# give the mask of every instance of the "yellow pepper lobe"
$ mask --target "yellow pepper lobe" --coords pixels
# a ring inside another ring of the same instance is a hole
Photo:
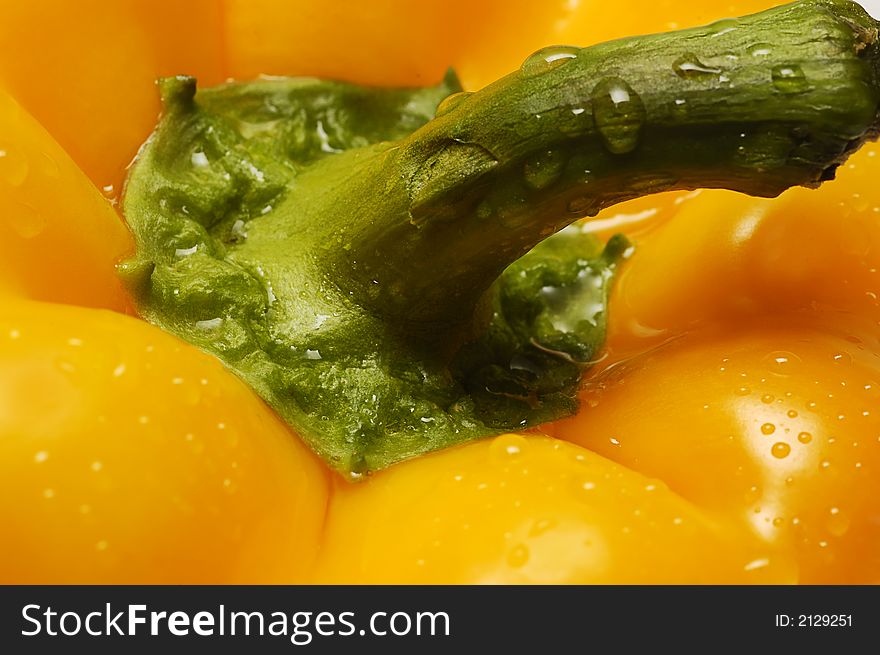
[[[114,269],[117,261],[134,249],[133,241],[124,223],[107,200],[101,195],[56,142],[4,89],[0,88],[0,289],[11,295],[47,301],[107,308],[124,311],[129,303]]]
[[[42,303],[0,302],[0,518],[9,534],[0,543],[0,582],[7,584],[299,583],[308,579],[318,550],[328,490],[328,471],[253,393],[217,361],[147,323],[111,312]]]

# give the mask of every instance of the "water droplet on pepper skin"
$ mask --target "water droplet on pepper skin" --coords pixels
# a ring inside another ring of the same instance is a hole
[[[765,357],[764,362],[766,369],[772,373],[782,376],[789,375],[797,371],[798,364],[802,362],[797,355],[788,351],[775,351],[770,353]]]
[[[47,223],[46,218],[39,212],[29,205],[18,202],[14,206],[5,216],[6,221],[17,235],[24,239],[32,239],[38,236],[45,230]]]
[[[523,453],[528,448],[528,442],[524,437],[514,434],[506,434],[493,439],[489,449],[492,460],[501,463],[514,459]]]
[[[782,459],[787,458],[791,451],[790,445],[784,442],[778,442],[773,445],[771,449],[771,453],[774,457],[778,459]]]
[[[518,544],[508,553],[507,560],[508,565],[514,568],[520,568],[524,566],[528,563],[530,556],[529,548],[523,544]]]
[[[829,509],[829,517],[826,524],[826,528],[831,535],[835,537],[842,537],[849,531],[851,522],[849,518],[840,510],[840,508],[835,506]]]
[[[24,157],[18,154],[13,150],[0,146],[0,180],[14,187],[21,187],[27,179],[30,169],[28,162]]]

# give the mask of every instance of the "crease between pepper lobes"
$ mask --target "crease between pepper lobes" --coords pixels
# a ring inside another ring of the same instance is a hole
[[[457,89],[451,77],[434,90],[377,90],[309,80],[272,80],[195,92],[194,81],[182,77],[164,82],[165,116],[130,177],[124,209],[139,241],[139,254],[123,269],[147,318],[221,357],[275,407],[333,467],[358,475],[443,446],[571,414],[580,373],[601,346],[607,283],[627,244],[613,240],[603,255],[593,240],[572,228],[507,268],[542,240],[576,219],[622,200],[666,189],[710,186],[772,197],[791,185],[817,186],[862,142],[877,135],[877,24],[852,3],[815,0],[695,30],[618,41],[586,49],[555,48],[539,52],[514,73],[477,94],[451,96],[431,118],[438,101]],[[773,39],[768,54],[755,54],[757,44]]]

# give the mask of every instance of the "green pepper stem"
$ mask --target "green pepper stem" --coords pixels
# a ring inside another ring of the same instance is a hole
[[[127,182],[123,206],[138,243],[138,254],[124,269],[141,315],[222,359],[276,409],[331,466],[354,477],[451,445],[560,418],[575,411],[580,377],[604,341],[607,297],[616,266],[630,246],[615,238],[604,249],[580,230],[568,231],[533,247],[571,222],[626,199],[665,190],[716,187],[771,197],[794,185],[819,186],[860,144],[877,137],[880,96],[878,25],[855,4],[841,0],[805,0],[767,12],[684,32],[626,39],[589,48],[550,47],[529,58],[519,71],[474,94],[458,93],[437,104],[457,86],[451,77],[435,88],[383,90],[309,79],[291,79],[227,85],[196,93],[193,79],[178,78],[162,83],[165,110],[157,130],[142,150]]]
[[[722,188],[769,198],[795,185],[814,187],[834,177],[834,170],[859,146],[878,135],[880,49],[877,23],[856,4],[843,0],[806,0],[739,19],[672,33],[629,38],[582,49],[561,47],[546,49],[530,57],[520,69],[479,92],[452,97],[440,109],[438,117],[393,147],[341,156],[328,167],[337,171],[325,193],[326,202],[355,208],[340,227],[334,225],[332,242],[354,244],[336,255],[335,279],[377,313],[433,334],[469,320],[481,296],[503,270],[547,236],[580,218],[627,199],[667,190]]]

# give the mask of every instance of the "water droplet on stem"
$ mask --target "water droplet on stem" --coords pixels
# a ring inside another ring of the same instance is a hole
[[[772,69],[772,78],[775,88],[781,92],[787,94],[803,93],[811,88],[802,69],[796,65],[780,65]]]
[[[594,123],[607,149],[614,154],[626,154],[636,149],[647,114],[643,101],[631,86],[620,77],[610,77],[604,79],[597,84],[592,93],[592,102]]]
[[[528,57],[521,66],[521,70],[525,75],[530,76],[540,74],[546,72],[577,58],[580,51],[578,47],[561,45],[559,46],[550,46],[537,51]]]

